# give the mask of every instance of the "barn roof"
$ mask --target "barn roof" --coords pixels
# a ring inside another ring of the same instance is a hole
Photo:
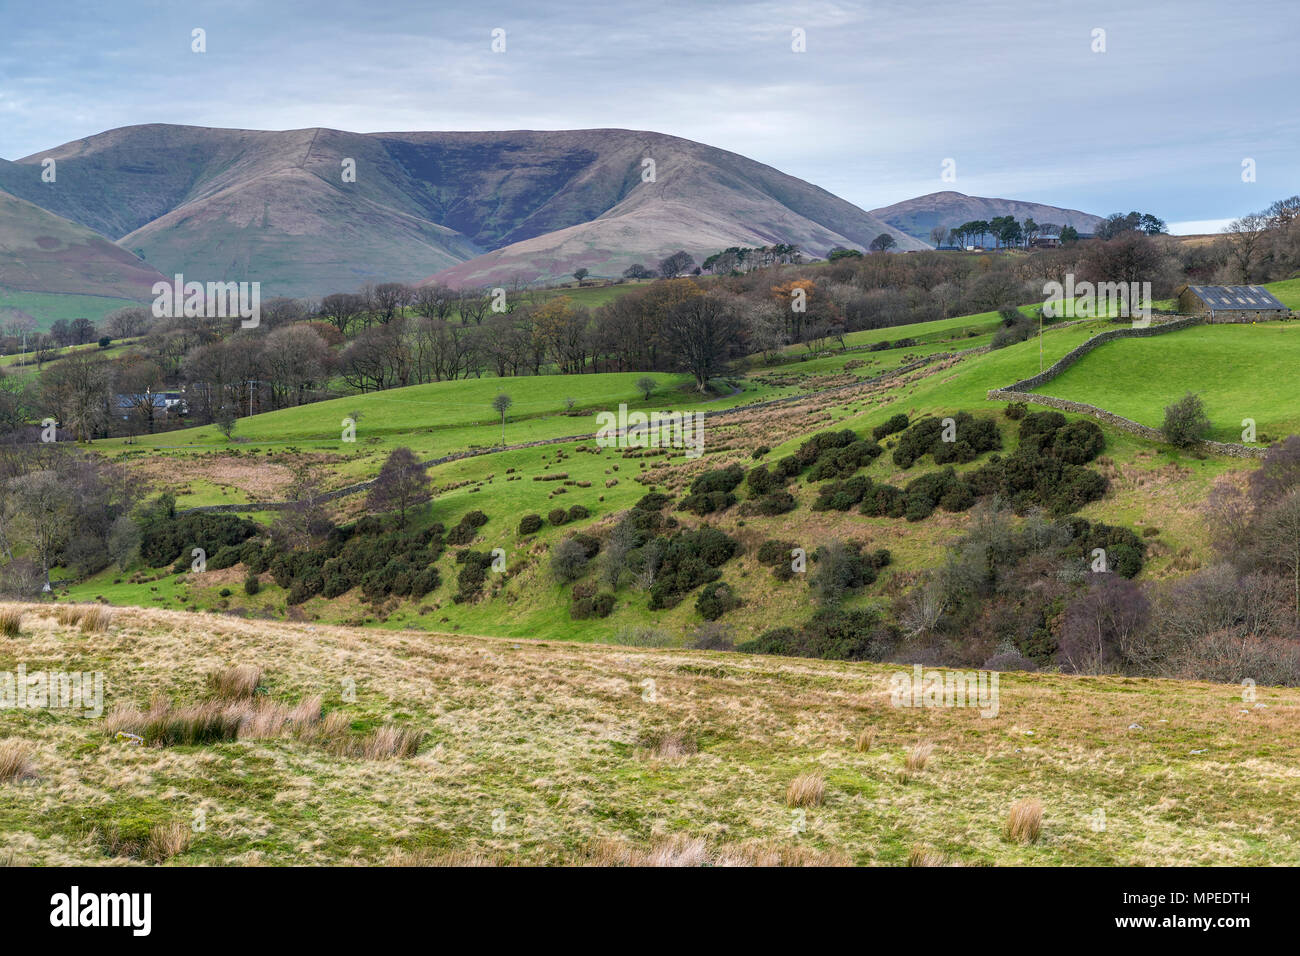
[[[1188,286],[1189,290],[1212,309],[1248,311],[1265,310],[1287,310],[1287,307],[1267,290],[1260,286]]]

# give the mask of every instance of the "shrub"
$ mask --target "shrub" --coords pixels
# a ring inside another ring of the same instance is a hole
[[[730,631],[725,625],[720,625],[713,622],[709,622],[696,628],[691,637],[689,643],[691,647],[702,650],[725,651],[730,651],[734,649],[734,640]]]
[[[576,620],[583,620],[591,618],[605,618],[611,613],[615,605],[615,594],[605,592],[586,597],[577,598],[577,590],[575,586],[575,599],[571,605],[570,610],[571,617]]]
[[[786,513],[795,509],[797,505],[797,501],[792,494],[783,490],[745,502],[741,507],[741,514],[747,515],[773,516]]]
[[[633,510],[652,512],[660,511],[673,500],[671,496],[656,492],[652,492],[647,494],[637,501],[633,506]]]
[[[781,487],[782,483],[768,469],[764,464],[751,469],[747,477],[746,483],[751,495],[758,496],[769,494]]]
[[[784,627],[771,630],[750,641],[737,645],[737,651],[748,653],[763,653],[837,660],[882,660],[892,653],[898,639],[897,631],[883,624],[877,611],[872,608],[848,610],[832,607],[818,610],[809,621],[799,629]]]
[[[742,602],[735,595],[729,586],[722,582],[715,582],[705,586],[701,591],[696,600],[695,608],[706,621],[715,621],[729,611],[739,607]]]
[[[772,566],[789,562],[791,558],[791,552],[797,546],[794,542],[771,539],[767,539],[761,544],[756,555],[758,562],[766,566]]]
[[[591,512],[584,506],[580,504],[575,504],[568,510],[567,520],[571,522],[577,520],[581,520],[590,517]]]
[[[562,583],[568,583],[575,580],[583,574],[590,559],[585,546],[574,538],[566,538],[556,545],[551,557],[551,570],[556,579]]]
[[[697,477],[690,486],[691,495],[700,495],[712,493],[724,493],[733,491],[745,477],[745,472],[739,464],[734,464],[725,468],[707,472]]]
[[[543,525],[543,521],[540,515],[536,514],[526,514],[521,520],[518,528],[518,532],[521,536],[532,535],[539,531]]]
[[[185,564],[188,569],[188,555],[195,546],[214,556],[225,546],[241,544],[259,533],[259,528],[251,521],[231,515],[218,513],[199,513],[177,516],[153,512],[145,515],[141,531],[140,555],[149,567],[163,567],[187,555]]]
[[[735,555],[739,547],[736,541],[717,529],[705,527],[694,531],[678,532],[664,543],[657,573],[650,590],[649,606],[652,611],[676,606],[688,592],[699,586],[713,581],[720,577],[719,567]]]
[[[844,512],[860,503],[869,492],[872,486],[871,480],[865,476],[858,476],[845,481],[839,481],[822,485],[817,498],[810,508],[815,512],[832,510]]]
[[[872,433],[873,437],[877,442],[890,435],[895,434],[904,430],[908,427],[908,419],[906,414],[898,413],[893,416],[885,422],[875,427]]]
[[[1028,411],[1028,407],[1026,403],[1022,402],[1010,402],[1004,410],[1004,415],[1009,419],[1015,421],[1022,420]]]
[[[1095,459],[1105,448],[1105,439],[1102,430],[1094,421],[1079,420],[1065,425],[1056,432],[1052,441],[1051,454],[1062,461],[1075,465],[1083,465]]]
[[[568,519],[568,512],[563,508],[554,508],[548,514],[548,521],[553,526],[560,526],[566,523]]]
[[[735,495],[729,492],[716,491],[704,493],[692,493],[683,498],[678,505],[678,510],[687,511],[701,516],[723,510],[737,503]]]
[[[260,590],[260,580],[258,575],[250,573],[246,578],[243,585],[245,593],[250,596],[258,594]]]
[[[1198,395],[1188,392],[1183,398],[1165,408],[1165,415],[1162,430],[1166,440],[1179,447],[1189,447],[1196,444],[1207,436],[1212,428],[1202,401]]]
[[[882,453],[883,449],[874,441],[859,440],[839,448],[826,450],[812,466],[807,481],[812,482],[835,478],[846,478],[862,467],[868,464]]]

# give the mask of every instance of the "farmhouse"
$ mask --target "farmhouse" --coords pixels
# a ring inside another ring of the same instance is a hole
[[[1273,320],[1290,317],[1290,310],[1267,290],[1259,286],[1198,286],[1186,285],[1177,292],[1179,312],[1190,315],[1207,315],[1210,322],[1247,322]]]

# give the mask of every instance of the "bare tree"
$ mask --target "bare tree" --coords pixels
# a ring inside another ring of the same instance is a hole
[[[409,447],[398,447],[388,456],[368,495],[367,506],[373,511],[380,513],[398,512],[400,526],[405,526],[408,512],[432,500],[426,470]]]
[[[1230,257],[1235,266],[1235,270],[1242,283],[1251,283],[1255,263],[1259,256],[1269,224],[1268,218],[1261,214],[1249,214],[1233,221],[1223,229],[1227,238]]]

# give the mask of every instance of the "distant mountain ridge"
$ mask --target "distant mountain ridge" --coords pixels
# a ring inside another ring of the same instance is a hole
[[[261,280],[265,295],[316,295],[355,288],[366,281],[418,281],[436,274],[455,284],[551,281],[582,267],[597,275],[615,275],[634,262],[649,264],[682,247],[699,259],[728,246],[792,242],[816,256],[838,246],[864,248],[882,231],[894,235],[900,251],[925,245],[827,191],[736,154],[664,134],[623,130],[352,133],[324,128],[271,132],[153,124],[115,129],[0,165],[0,188],[113,240],[166,275],[181,271],[198,279]],[[42,160],[56,161],[57,183],[41,183]],[[355,181],[345,180],[344,164],[354,163]],[[653,178],[642,174],[653,160]]]
[[[1092,233],[1102,221],[1102,217],[1080,211],[1025,201],[994,198],[973,197],[954,191],[941,191],[872,210],[871,214],[912,237],[932,245],[929,233],[937,224],[949,229],[974,220],[987,220],[1011,214],[1019,221],[1032,217],[1038,224],[1052,223],[1058,226],[1072,226],[1081,233]]]

